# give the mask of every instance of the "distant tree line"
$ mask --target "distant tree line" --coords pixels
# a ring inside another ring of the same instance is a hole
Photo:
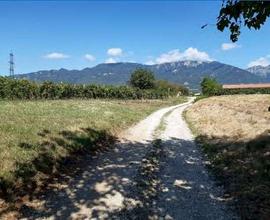
[[[82,85],[78,84],[56,83],[46,81],[42,83],[37,83],[26,80],[21,80],[13,79],[6,77],[0,77],[0,99],[24,99],[28,100],[39,99],[59,99],[82,98],[90,98],[95,99],[99,98],[118,99],[159,99],[166,98],[170,96],[176,96],[179,92],[183,95],[188,95],[188,90],[184,87],[167,82],[157,81],[154,78],[153,85],[142,88],[140,86],[131,84],[130,86],[120,86],[102,85],[92,84]]]
[[[244,88],[230,89],[226,89],[222,88],[222,85],[217,82],[216,79],[210,77],[206,77],[202,80],[201,85],[202,94],[206,96],[212,96],[225,95],[244,94],[270,94],[270,88]]]
[[[218,95],[226,95],[243,94],[270,94],[270,88],[239,88],[237,89],[221,89],[221,91],[219,91]]]

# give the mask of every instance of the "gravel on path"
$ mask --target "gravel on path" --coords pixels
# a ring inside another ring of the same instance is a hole
[[[181,116],[183,110],[189,106],[194,99],[190,99],[187,103],[162,109],[154,113],[133,127],[121,134],[119,143],[113,148],[94,157],[86,156],[80,165],[79,171],[74,175],[63,174],[50,188],[34,198],[31,203],[25,205],[21,212],[23,219],[127,219],[238,219],[226,204],[226,200],[222,198],[223,193],[222,188],[216,186],[214,181],[207,172],[202,154],[197,146],[189,129]],[[163,119],[165,124],[165,129],[156,136],[155,132]],[[156,141],[153,139],[161,139]]]

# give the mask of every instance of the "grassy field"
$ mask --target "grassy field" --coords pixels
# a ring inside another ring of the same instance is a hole
[[[41,101],[0,101],[0,173],[0,188],[3,194],[8,194],[8,190],[12,190],[15,182],[17,187],[24,184],[38,175],[51,174],[57,170],[57,166],[74,153],[82,151],[94,151],[112,143],[115,139],[118,132],[128,127],[142,119],[152,112],[162,107],[177,104],[187,100],[184,98],[177,98],[165,100],[139,101],[99,100],[63,100]]]
[[[267,110],[270,105],[270,95],[234,95],[232,96],[226,96],[214,97],[203,99],[197,102],[186,112],[185,116],[196,136],[199,143],[201,143],[211,162],[211,167],[218,178],[224,185],[227,191],[237,202],[237,206],[240,214],[243,219],[267,219],[270,215],[270,112]]]

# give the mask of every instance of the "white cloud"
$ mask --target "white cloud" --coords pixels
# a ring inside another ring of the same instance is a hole
[[[248,65],[248,67],[257,66],[264,66],[262,67],[269,66],[270,64],[270,55],[268,55],[264,57],[261,57],[255,60],[250,62]]]
[[[84,57],[86,60],[91,62],[96,60],[96,59],[93,55],[89,54],[85,54]]]
[[[153,64],[155,63],[158,64],[172,62],[187,60],[198,61],[212,61],[212,60],[206,52],[200,51],[198,49],[191,47],[182,52],[178,49],[175,49],[170,51],[166,53],[161,54],[159,57],[154,60],[151,60],[147,62]]]
[[[237,48],[238,48],[241,46],[235,43],[224,43],[221,45],[221,49],[225,51],[230,50]]]
[[[156,59],[156,63],[160,63],[173,62],[180,60],[181,60],[182,55],[178,49],[177,49],[170,51],[167,53],[162,54]]]
[[[110,56],[115,56],[113,57],[121,56],[123,54],[123,50],[120,48],[111,48],[107,50],[107,54]]]
[[[46,54],[44,57],[44,58],[49,59],[56,59],[54,60],[59,59],[64,59],[69,58],[69,55],[68,55],[61,53],[55,52],[51,52],[53,53]]]
[[[117,61],[117,60],[111,57],[107,59],[106,58],[105,63],[116,63]]]

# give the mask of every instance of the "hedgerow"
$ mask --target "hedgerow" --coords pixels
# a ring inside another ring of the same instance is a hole
[[[241,88],[237,89],[220,89],[220,91],[218,91],[217,95],[226,95],[243,94],[270,94],[270,88],[248,88],[242,89],[244,88]]]
[[[13,79],[6,77],[0,77],[0,99],[58,99],[81,98],[90,98],[95,99],[99,98],[118,99],[161,99],[176,95],[179,91],[183,94],[187,94],[189,92],[185,88],[178,87],[184,91],[167,90],[158,87],[153,89],[142,90],[140,89],[128,86],[95,85],[95,84],[80,85],[61,83],[55,83],[47,81],[41,83],[37,83],[26,80],[21,80]]]
[[[222,85],[217,82],[214,78],[208,77],[206,77],[202,80],[201,85],[202,93],[205,97],[210,96],[228,95],[241,94],[270,94],[270,88],[240,88],[230,89],[222,88]]]

